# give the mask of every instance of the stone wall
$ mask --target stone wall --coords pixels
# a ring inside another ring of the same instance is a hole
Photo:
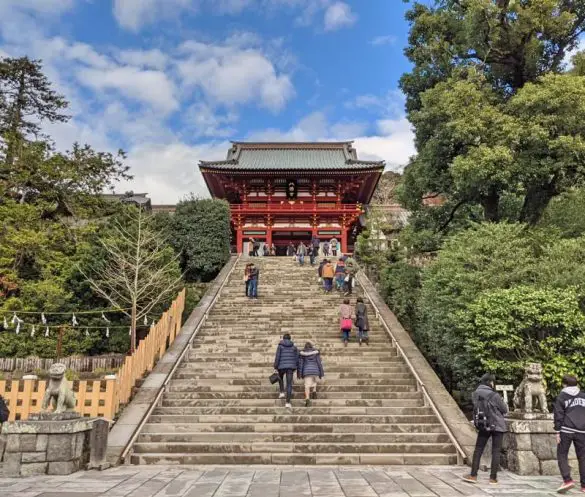
[[[66,475],[85,468],[90,459],[90,436],[96,418],[80,418],[74,419],[52,420],[32,420],[4,423],[2,427],[2,437],[4,441],[4,452],[0,472],[6,476],[28,476],[41,474],[58,475]]]
[[[504,437],[501,461],[502,467],[520,475],[540,475],[559,476],[559,471],[556,456],[557,445],[553,426],[552,415],[534,414],[524,414],[515,419],[513,413],[507,421],[509,431]],[[569,457],[569,462],[574,471],[578,471],[576,456],[572,447]]]

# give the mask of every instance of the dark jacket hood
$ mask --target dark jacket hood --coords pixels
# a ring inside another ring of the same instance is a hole
[[[317,349],[312,348],[310,349],[304,349],[300,351],[300,354],[305,357],[308,357],[319,354],[319,350]]]
[[[278,344],[285,347],[293,347],[294,345],[293,341],[292,340],[284,339]]]

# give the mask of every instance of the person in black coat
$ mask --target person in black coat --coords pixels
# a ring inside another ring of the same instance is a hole
[[[499,464],[501,448],[504,434],[507,430],[505,416],[508,412],[508,408],[503,399],[495,390],[495,376],[488,373],[482,376],[479,386],[472,395],[472,399],[474,408],[474,416],[479,406],[483,412],[485,406],[485,414],[489,423],[489,430],[479,429],[474,453],[472,461],[472,466],[471,473],[462,479],[470,483],[477,483],[477,476],[481,458],[488,441],[492,437],[492,457],[490,469],[490,484],[497,484],[497,473]]]
[[[581,486],[581,491],[585,493],[585,392],[580,391],[577,380],[574,376],[564,375],[562,382],[563,389],[554,403],[554,428],[556,432],[558,466],[563,480],[562,485],[557,489],[557,493],[565,493],[575,486],[571,476],[571,470],[568,460],[568,455],[571,445],[574,444],[579,467]]]
[[[294,373],[298,366],[299,357],[299,353],[291,338],[291,334],[285,334],[282,339],[277,348],[274,364],[274,369],[279,373],[279,381],[280,393],[279,398],[285,398],[284,387],[284,378],[286,375],[286,407],[291,408],[291,402],[293,386],[293,379]]]

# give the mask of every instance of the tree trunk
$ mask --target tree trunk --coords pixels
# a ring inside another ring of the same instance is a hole
[[[499,204],[500,196],[495,187],[490,187],[490,190],[488,194],[482,198],[481,203],[484,210],[484,217],[486,221],[495,222],[499,222]]]
[[[17,97],[12,110],[11,122],[9,126],[10,132],[5,162],[9,169],[13,164],[16,156],[16,152],[20,138],[19,131],[22,119],[22,110],[25,104],[24,96],[26,80],[25,79],[25,71],[23,69],[20,75],[19,82],[18,96]]]
[[[558,194],[555,177],[546,184],[538,184],[529,186],[527,190],[520,216],[520,221],[533,226],[539,222],[546,208],[554,196]]]
[[[131,317],[130,352],[129,353],[134,354],[136,347],[136,337],[137,315],[137,309],[136,302],[133,302],[132,306]]]

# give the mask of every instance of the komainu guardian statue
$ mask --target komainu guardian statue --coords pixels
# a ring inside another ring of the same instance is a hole
[[[524,378],[514,393],[514,405],[517,411],[529,413],[538,412],[545,414],[548,412],[546,397],[546,388],[543,379],[543,369],[541,363],[530,363],[525,366]]]
[[[59,363],[54,363],[49,370],[49,380],[42,404],[42,409],[44,412],[48,411],[49,405],[51,403],[55,413],[74,410],[76,405],[76,400],[74,392],[70,389],[67,381],[64,376],[66,369],[66,365]]]

